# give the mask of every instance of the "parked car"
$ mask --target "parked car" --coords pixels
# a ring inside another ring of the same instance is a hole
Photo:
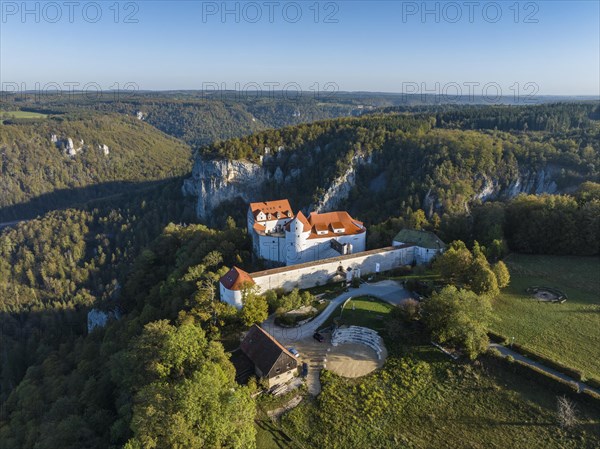
[[[300,354],[295,348],[291,347],[287,349],[294,357],[298,358],[300,355]]]
[[[306,377],[308,373],[308,365],[307,363],[303,363],[302,366],[301,376],[304,377]]]
[[[316,332],[313,334],[313,338],[318,341],[321,342],[323,342],[325,339],[322,334],[318,333],[320,332]]]

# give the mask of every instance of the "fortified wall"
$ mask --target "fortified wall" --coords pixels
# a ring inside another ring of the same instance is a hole
[[[295,288],[304,289],[326,284],[336,280],[346,279],[348,271],[354,275],[366,275],[374,273],[388,271],[413,262],[414,258],[414,245],[403,245],[383,248],[296,265],[277,268],[251,273],[252,278],[261,293],[274,289],[280,288],[287,292]]]

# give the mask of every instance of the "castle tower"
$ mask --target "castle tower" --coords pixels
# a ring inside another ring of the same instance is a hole
[[[299,211],[295,218],[290,222],[286,228],[286,266],[302,263],[308,260],[312,260],[304,254],[304,251],[307,247],[307,240],[310,235],[311,230],[311,226],[303,213]]]

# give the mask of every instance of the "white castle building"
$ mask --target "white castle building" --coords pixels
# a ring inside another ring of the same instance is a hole
[[[345,211],[322,213],[312,212],[308,218],[301,212],[294,214],[288,200],[271,201],[251,203],[248,210],[247,222],[249,234],[252,238],[254,252],[256,256],[267,261],[285,265],[292,265],[365,251],[366,247],[366,229],[363,223],[353,218]]]

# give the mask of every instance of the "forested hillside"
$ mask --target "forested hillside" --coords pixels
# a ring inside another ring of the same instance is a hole
[[[124,94],[115,98],[110,95],[91,101],[84,96],[55,96],[49,95],[41,99],[25,96],[17,101],[10,97],[0,106],[9,110],[16,108],[51,113],[80,113],[85,110],[110,114],[116,113],[136,118],[139,112],[143,120],[160,130],[185,142],[195,148],[220,140],[245,136],[256,131],[363,113],[363,101],[369,104],[391,104],[389,99],[364,96],[344,95],[339,98],[335,95],[324,93],[306,93],[302,94],[278,92],[269,93],[237,92],[180,92],[151,94],[137,92],[130,95]],[[27,120],[10,120],[14,122],[27,122]]]
[[[511,198],[520,193],[551,193],[573,191],[585,180],[598,180],[600,164],[600,123],[595,119],[595,104],[542,106],[519,112],[510,108],[468,109],[461,115],[462,108],[456,108],[443,119],[431,113],[371,115],[359,118],[347,118],[266,131],[247,137],[214,143],[199,150],[196,165],[207,159],[249,160],[261,166],[269,180],[262,188],[266,196],[288,196],[297,208],[306,208],[320,200],[334,182],[352,174],[354,178],[349,194],[341,205],[371,224],[405,213],[407,209],[424,209],[428,215],[465,213],[471,205],[483,200]],[[501,121],[511,122],[514,115],[548,123],[563,123],[557,131],[501,131],[496,129]],[[480,116],[497,116],[480,129],[459,129],[462,125],[475,124],[475,111]],[[565,122],[560,119],[574,108],[581,117]]]
[[[127,183],[138,183],[156,181],[185,174],[190,168],[190,149],[183,143],[162,133],[151,126],[134,118],[117,115],[85,114],[81,116],[58,116],[30,123],[8,124],[0,125],[0,222],[30,217],[47,210],[64,207],[91,199],[123,192]],[[73,148],[69,149],[69,139],[73,140]],[[51,141],[54,134],[56,142]]]
[[[193,208],[189,201],[181,197],[181,180],[177,179],[158,187],[117,199],[113,198],[96,202],[93,209],[71,209],[51,212],[39,218],[0,232],[0,337],[2,341],[0,357],[8,363],[0,363],[0,400],[4,398],[16,386],[30,365],[42,362],[49,352],[61,344],[86,333],[86,314],[92,306],[107,310],[118,307],[122,286],[127,278],[131,265],[142,249],[158,236],[169,222],[190,222],[193,218]]]
[[[52,212],[0,232],[0,438],[2,448],[49,449],[172,447],[253,447],[255,407],[250,388],[237,386],[224,346],[235,347],[244,326],[239,313],[218,300],[217,279],[233,264],[252,271],[250,245],[244,227],[246,205],[232,200],[213,213],[219,224],[213,229],[195,223],[193,198],[182,197],[182,177],[188,170],[190,147],[150,127],[150,108],[145,122],[132,116],[140,105],[127,104],[122,111],[63,111],[66,115],[2,125],[2,188],[14,195],[0,197],[13,213],[15,204],[55,206],[64,205],[61,189],[79,188],[81,202],[103,196],[82,206]],[[320,202],[331,183],[351,173],[355,181],[339,205],[368,224],[369,247],[387,246],[399,228],[432,229],[448,242],[459,239],[494,261],[508,252],[591,255],[600,253],[600,183],[600,134],[594,105],[556,105],[537,108],[463,108],[367,115],[265,131],[200,147],[196,153],[204,159],[249,159],[270,174],[261,190],[265,198],[289,197],[295,209]],[[198,118],[194,101],[190,108],[159,105],[161,122],[177,135],[182,123],[195,123],[184,138],[190,143],[218,139],[215,129],[241,133],[231,109],[216,115],[207,135],[196,124],[206,122],[206,112]],[[122,317],[87,334],[86,317],[92,307]],[[543,171],[542,190],[555,183],[556,194],[521,195],[530,180],[535,191]],[[63,143],[66,138],[84,142],[81,152],[69,156]],[[267,115],[277,115],[277,106],[267,105]],[[238,210],[239,221],[227,218]],[[60,142],[49,141],[54,133]]]
[[[82,326],[81,317],[77,317],[78,306],[88,302],[65,299],[64,306],[51,309],[40,308],[29,314],[12,314],[12,320],[3,325],[9,335],[8,348],[3,344],[2,359],[11,361],[3,366],[3,404],[0,408],[0,440],[3,448],[67,449],[94,448],[185,447],[227,447],[243,449],[254,446],[254,408],[249,389],[235,385],[233,368],[219,341],[224,324],[231,323],[240,326],[236,313],[222,303],[213,301],[208,288],[232,263],[243,264],[248,257],[245,234],[239,229],[211,230],[201,225],[183,226],[168,225],[162,234],[138,259],[120,294],[123,318],[84,337],[79,330]],[[70,230],[85,232],[85,216],[75,213],[66,218]],[[21,382],[9,371],[18,368],[25,358],[31,358],[31,365]],[[57,224],[51,217],[33,224],[42,232]],[[69,277],[83,271],[68,265],[68,254],[64,265]],[[27,330],[34,330],[28,339],[12,344]],[[9,235],[16,240],[26,230],[22,229]],[[48,261],[40,269],[49,269],[52,262]],[[82,279],[73,279],[69,284],[75,286]],[[84,237],[78,234],[73,237],[79,241]],[[59,229],[59,236],[68,237]]]

